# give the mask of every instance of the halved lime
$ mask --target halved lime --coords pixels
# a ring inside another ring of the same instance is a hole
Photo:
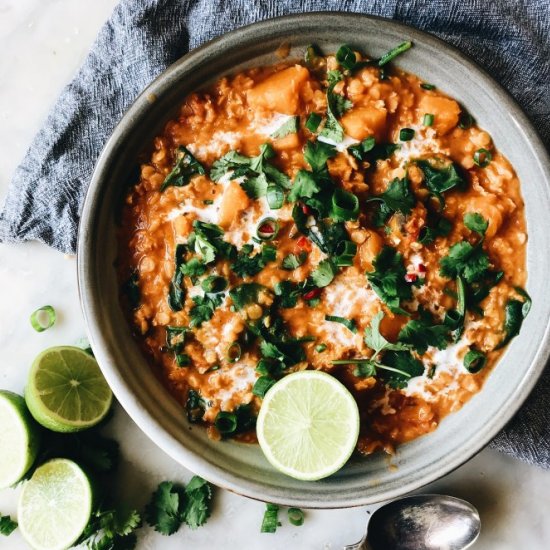
[[[10,391],[0,390],[0,489],[5,488],[19,481],[29,469],[36,458],[40,441],[40,430],[28,410],[24,398]]]
[[[288,375],[276,383],[267,393],[262,404],[257,421],[257,434],[260,445],[266,457],[273,466],[285,474],[300,480],[316,480],[329,476],[341,468],[351,456],[357,442],[359,431],[359,415],[357,403],[352,395],[341,382],[327,373],[311,370],[306,370]]]
[[[80,348],[65,346],[48,348],[37,356],[31,368],[25,394],[25,398],[30,412],[38,422],[50,430],[60,432],[72,432],[87,429],[99,423],[108,413],[112,400],[112,393],[95,359]]]
[[[84,471],[73,461],[66,459],[53,459],[39,467],[28,482],[23,486],[18,505],[18,521],[20,532],[27,542],[36,550],[64,550],[76,542],[88,524],[92,512],[93,494],[90,480]]]

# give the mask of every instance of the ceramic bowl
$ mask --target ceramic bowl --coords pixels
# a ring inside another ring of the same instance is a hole
[[[446,474],[479,452],[509,421],[529,393],[543,369],[549,354],[548,321],[550,317],[550,233],[545,230],[550,210],[550,162],[542,144],[523,112],[500,86],[463,54],[435,37],[395,22],[357,14],[314,13],[269,20],[233,31],[189,53],[157,78],[141,95],[123,117],[98,160],[82,213],[78,249],[78,276],[82,306],[94,352],[114,394],[135,422],[155,443],[179,463],[217,485],[252,498],[293,506],[327,508],[362,505],[400,496]],[[291,45],[290,57],[301,58],[308,43],[316,43],[326,52],[333,52],[344,42],[355,46],[375,57],[406,40],[412,40],[415,46],[395,63],[461,101],[493,138],[496,145],[511,161],[522,183],[528,223],[528,289],[534,303],[520,336],[515,339],[481,390],[459,412],[447,416],[436,431],[400,447],[391,461],[384,454],[353,458],[339,473],[318,482],[300,482],[275,471],[266,461],[259,447],[230,441],[216,442],[209,440],[203,428],[189,425],[181,408],[158,381],[138,349],[119,305],[117,279],[113,265],[116,257],[115,221],[118,205],[129,184],[136,182],[136,157],[174,114],[188,93],[212,83],[221,76],[250,66],[275,63],[275,50],[285,41]]]

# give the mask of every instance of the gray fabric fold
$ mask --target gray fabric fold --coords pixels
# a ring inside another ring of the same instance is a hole
[[[95,161],[113,128],[134,99],[156,76],[190,49],[239,26],[276,16],[299,12],[337,10],[380,15],[398,20],[435,34],[453,44],[473,58],[510,91],[532,120],[548,148],[550,141],[550,10],[547,0],[501,0],[497,3],[478,0],[306,0],[300,3],[283,0],[123,0],[103,27],[82,67],[60,95],[13,177],[0,217],[0,242],[39,240],[56,249],[68,253],[75,252],[79,213]],[[547,370],[525,406],[506,429],[493,441],[492,446],[526,461],[550,468],[550,371]]]

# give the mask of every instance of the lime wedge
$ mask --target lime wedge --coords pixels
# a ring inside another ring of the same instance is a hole
[[[23,398],[15,393],[0,390],[0,489],[12,485],[21,479],[29,469],[36,458],[39,446],[40,438],[39,428],[30,414]]]
[[[112,400],[112,393],[95,359],[80,348],[65,346],[48,348],[37,356],[31,368],[25,394],[27,405],[31,413],[38,422],[50,430],[60,432],[72,432],[87,429],[99,423],[108,413]]]
[[[77,464],[67,459],[53,459],[37,468],[31,479],[23,486],[18,505],[18,520],[20,532],[27,542],[36,550],[63,550],[73,545],[81,535],[88,523],[92,512],[93,494],[89,478]]]
[[[267,393],[262,404],[257,421],[257,434],[260,445],[266,457],[274,467],[289,476],[302,480],[316,480],[329,476],[338,470],[347,462],[355,447],[359,433],[359,415],[357,403],[351,393],[335,378],[327,373],[311,370],[307,370],[288,375],[276,383]]]

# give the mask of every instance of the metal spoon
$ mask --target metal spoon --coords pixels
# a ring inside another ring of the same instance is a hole
[[[481,526],[479,513],[474,506],[463,500],[449,496],[432,494],[408,496],[391,502],[376,510],[369,521],[367,532],[362,540],[355,544],[347,546],[343,550],[464,550],[472,545],[479,536]]]

